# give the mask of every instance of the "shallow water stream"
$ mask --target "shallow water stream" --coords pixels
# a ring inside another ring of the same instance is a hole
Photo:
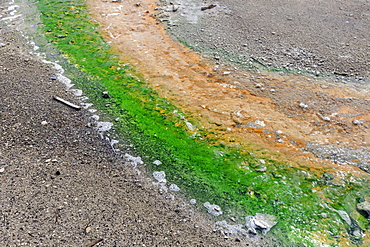
[[[181,170],[174,165],[171,180],[177,179],[189,188],[196,186],[205,180],[215,180],[220,185],[226,183],[230,187],[230,199],[224,199],[240,211],[236,213],[232,210],[224,213],[223,218],[229,213],[244,218],[251,212],[261,212],[274,213],[283,220],[289,217],[290,236],[295,236],[303,242],[305,238],[317,241],[347,243],[353,238],[353,232],[360,227],[364,234],[359,237],[364,243],[368,240],[366,219],[356,211],[357,199],[364,200],[369,188],[361,186],[369,183],[369,174],[365,172],[369,159],[366,155],[359,157],[354,154],[340,159],[345,162],[333,162],[328,152],[319,153],[315,151],[327,147],[341,146],[345,150],[368,150],[370,111],[368,105],[368,87],[364,85],[353,86],[345,84],[337,84],[329,79],[321,79],[308,75],[278,74],[261,70],[248,71],[214,58],[205,58],[176,41],[169,35],[156,17],[160,13],[156,2],[149,0],[139,2],[131,1],[101,1],[89,0],[88,5],[94,20],[99,24],[105,39],[126,64],[121,66],[113,65],[99,75],[103,77],[113,71],[131,66],[140,72],[152,89],[186,113],[186,117],[173,111],[184,123],[190,136],[198,143],[208,139],[214,147],[220,147],[220,151],[215,150],[213,155],[219,160],[238,160],[232,167],[207,167],[207,177],[191,177],[194,167],[183,166],[189,173],[185,179],[181,177]],[[82,32],[83,24],[77,23],[79,31],[67,26],[68,20],[81,15],[76,4],[63,10],[51,12],[47,17],[59,18],[60,30],[46,29],[49,36],[56,42],[73,46],[78,40],[73,32]],[[224,147],[240,149],[248,158],[225,156]],[[89,72],[86,61],[93,60],[95,55],[88,57],[77,53],[74,58],[76,63],[86,63],[82,68]],[[340,212],[346,210],[357,226],[347,225]],[[226,193],[213,184],[203,191],[209,193]],[[126,90],[124,85],[117,84],[113,88],[118,99],[120,88]],[[154,109],[161,114],[166,111],[162,105]],[[284,234],[276,226],[275,235]],[[130,84],[140,80],[130,78]],[[188,150],[200,148],[194,144]],[[242,203],[242,199],[249,202],[248,206]],[[119,72],[112,72],[119,79]],[[331,240],[322,241],[329,235]],[[203,168],[200,163],[195,170]],[[330,221],[334,222],[330,226],[325,222]],[[233,202],[232,197],[241,199]],[[237,177],[228,177],[229,173]],[[225,169],[224,175],[220,170]]]

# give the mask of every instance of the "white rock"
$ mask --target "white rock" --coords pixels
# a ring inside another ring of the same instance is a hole
[[[98,131],[103,132],[110,130],[113,126],[113,123],[109,122],[97,122],[97,127]]]
[[[275,131],[276,136],[277,135],[280,135],[284,133],[282,132],[284,131],[279,130]]]
[[[204,203],[204,206],[208,209],[208,213],[213,214],[211,215],[217,216],[222,215],[222,213],[221,209],[218,205],[212,204],[208,203],[210,202],[205,202],[207,203]]]
[[[260,84],[256,84],[255,87],[257,88],[261,88],[263,86]]]
[[[299,108],[300,107],[303,109],[308,109],[308,105],[307,105],[302,102],[299,104]]]
[[[235,116],[238,117],[243,117],[243,116],[242,112],[241,114],[242,110],[239,110],[235,112]]]
[[[176,184],[172,184],[169,186],[169,190],[172,191],[180,191],[180,189]]]
[[[365,120],[361,119],[357,120],[356,118],[355,121],[354,119],[352,123],[355,125],[361,125],[366,122]]]
[[[135,166],[139,165],[143,165],[144,163],[141,158],[142,157],[137,156],[139,157],[135,157],[128,154],[125,154],[126,159],[134,164]]]
[[[246,228],[249,229],[254,229],[258,228],[261,229],[263,234],[266,234],[271,228],[277,224],[277,220],[276,216],[272,215],[266,214],[257,213],[256,216],[250,216],[246,217]]]
[[[194,131],[196,129],[191,123],[186,121],[185,123],[187,127],[190,131]]]
[[[162,164],[162,162],[158,160],[155,160],[153,163],[153,164],[158,166]]]
[[[160,183],[165,184],[167,182],[165,178],[165,176],[166,176],[164,171],[157,171],[153,172],[153,177]]]
[[[263,122],[265,121],[257,120],[256,119],[255,124],[258,125],[262,127],[265,127],[267,125]]]
[[[352,223],[352,222],[348,214],[347,213],[347,212],[341,210],[337,210],[338,215],[350,226]]]
[[[172,11],[175,12],[179,9],[179,5],[173,5],[172,7]]]

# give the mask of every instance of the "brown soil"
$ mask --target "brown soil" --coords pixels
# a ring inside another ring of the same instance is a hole
[[[271,150],[269,154],[281,159],[293,160],[314,167],[323,168],[325,163],[330,167],[337,167],[334,164],[317,159],[302,149],[309,142],[323,144],[337,144],[355,148],[370,147],[370,130],[369,85],[338,83],[329,79],[321,79],[308,75],[282,74],[246,71],[229,64],[205,58],[185,47],[168,35],[158,20],[158,16],[171,16],[172,4],[159,9],[169,9],[169,12],[156,12],[157,3],[153,0],[144,0],[139,3],[131,0],[118,2],[89,0],[89,6],[94,18],[98,21],[106,38],[125,61],[133,63],[146,78],[152,87],[183,109],[194,114],[199,128],[204,128],[217,133],[216,137],[223,142],[230,142],[257,149]],[[174,25],[181,31],[181,27],[186,31],[191,24],[181,22]],[[357,168],[341,166],[341,169],[359,170]],[[255,120],[263,121],[262,125],[255,124]],[[189,43],[194,40],[188,32]],[[222,11],[212,7],[212,11]],[[270,40],[272,46],[275,40]],[[200,27],[207,30],[207,26]],[[225,35],[224,39],[230,36]]]

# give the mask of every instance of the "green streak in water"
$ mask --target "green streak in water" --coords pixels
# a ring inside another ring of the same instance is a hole
[[[108,114],[112,120],[120,117],[115,127],[121,136],[133,144],[146,163],[150,164],[157,159],[163,162],[159,169],[166,171],[168,180],[178,185],[182,190],[184,196],[197,199],[201,203],[207,202],[220,205],[225,214],[216,220],[227,219],[228,215],[238,219],[239,223],[244,223],[244,216],[265,213],[276,215],[280,222],[270,233],[279,237],[283,246],[296,246],[302,242],[315,247],[308,234],[321,231],[320,235],[327,239],[332,239],[332,243],[336,242],[334,236],[341,233],[346,234],[349,227],[344,224],[337,214],[325,206],[350,212],[355,211],[356,199],[369,192],[369,181],[353,182],[344,181],[341,187],[336,186],[325,180],[310,174],[310,168],[299,169],[270,159],[263,158],[268,172],[258,173],[253,168],[261,164],[261,158],[248,153],[254,150],[242,150],[222,145],[212,145],[212,140],[203,140],[191,137],[186,128],[185,121],[174,111],[179,111],[170,102],[158,96],[133,69],[126,65],[111,51],[111,47],[106,44],[101,36],[97,25],[90,20],[84,1],[80,0],[62,1],[40,0],[37,5],[41,13],[42,31],[50,43],[54,45],[68,60],[70,64],[63,64],[67,69],[67,75],[90,99],[95,105]],[[108,91],[111,98],[103,100],[100,95],[104,91]],[[312,192],[313,187],[319,188],[319,192]],[[199,130],[200,136],[205,135],[204,131]],[[368,228],[368,223],[360,217]],[[150,167],[153,171],[158,168]],[[248,165],[241,167],[242,163]]]

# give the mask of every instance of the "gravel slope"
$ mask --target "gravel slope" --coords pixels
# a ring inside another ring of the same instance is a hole
[[[234,56],[234,60],[238,58],[247,63],[256,62],[269,66],[291,70],[305,71],[317,75],[327,74],[337,77],[341,80],[346,79],[361,81],[370,79],[369,69],[370,65],[369,55],[370,47],[370,6],[368,1],[306,0],[293,1],[289,0],[276,1],[270,0],[257,1],[251,0],[234,0],[204,1],[178,0],[174,1],[162,0],[163,5],[170,6],[170,2],[179,7],[174,13],[171,6],[168,13],[161,18],[169,20],[171,32],[181,40],[185,40],[191,46],[201,50],[219,52],[221,58],[228,59],[226,52]],[[214,3],[215,7],[201,11],[202,7],[210,6]]]

